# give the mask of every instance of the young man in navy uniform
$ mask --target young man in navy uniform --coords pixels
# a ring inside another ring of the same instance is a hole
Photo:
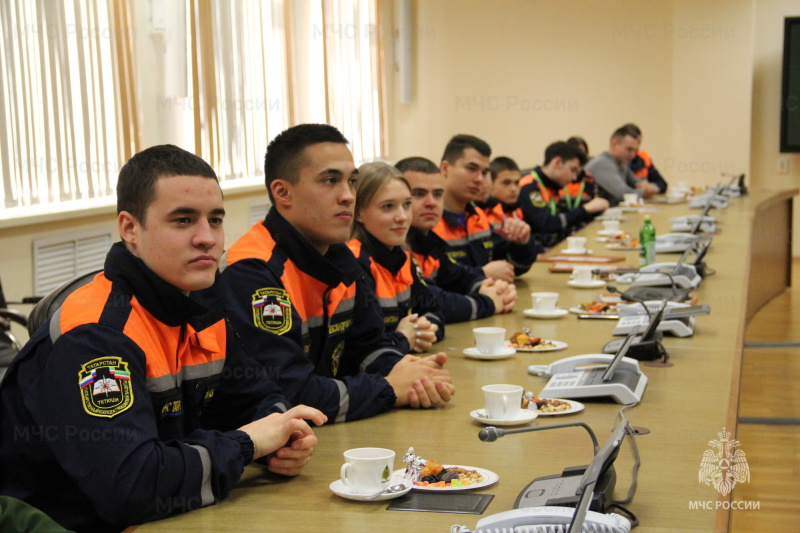
[[[214,503],[225,497],[252,460],[267,456],[270,471],[295,476],[306,463],[318,441],[304,419],[323,425],[327,418],[313,407],[291,406],[265,372],[244,355],[219,309],[200,305],[190,294],[213,286],[224,243],[222,194],[214,172],[202,159],[175,146],[152,147],[132,157],[121,169],[118,182],[118,226],[122,241],[113,245],[106,259],[105,269],[88,284],[74,291],[49,321],[35,333],[11,365],[0,389],[0,494],[17,498],[37,507],[65,527],[80,531],[112,531]]]
[[[342,422],[371,417],[397,406],[429,407],[449,400],[454,391],[448,372],[442,368],[446,361],[444,352],[425,357],[402,354],[386,334],[382,314],[363,270],[345,244],[349,239],[354,216],[357,171],[345,137],[335,128],[325,124],[302,124],[283,131],[270,142],[265,157],[265,181],[272,205],[265,220],[256,224],[227,250],[218,287],[229,317],[251,356],[265,367],[291,401],[319,408],[331,421]],[[435,339],[426,337],[421,339],[428,347]]]

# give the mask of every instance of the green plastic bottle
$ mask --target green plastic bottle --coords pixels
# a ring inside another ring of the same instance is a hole
[[[652,264],[655,262],[655,252],[656,230],[652,223],[649,215],[645,215],[644,223],[639,232],[640,242],[640,266]]]

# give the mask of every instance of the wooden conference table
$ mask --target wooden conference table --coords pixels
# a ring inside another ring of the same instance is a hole
[[[448,368],[457,387],[456,397],[445,407],[427,410],[398,409],[371,419],[315,429],[320,441],[312,461],[298,478],[277,480],[251,465],[227,499],[216,505],[135,528],[137,532],[268,531],[448,531],[453,523],[475,527],[478,518],[511,509],[518,494],[533,478],[560,473],[564,467],[587,464],[592,458],[592,443],[583,429],[577,427],[505,436],[494,443],[480,442],[477,432],[484,427],[470,417],[470,412],[483,406],[481,386],[493,383],[515,383],[538,394],[547,379],[527,374],[529,364],[545,364],[570,355],[599,352],[611,335],[615,320],[580,320],[573,314],[552,321],[526,318],[522,311],[530,306],[529,292],[545,290],[560,292],[559,307],[568,308],[596,297],[603,289],[587,290],[567,287],[568,275],[548,273],[549,263],[538,262],[518,282],[519,299],[515,312],[474,322],[450,325],[438,348],[449,355]],[[711,441],[725,428],[736,434],[741,354],[746,321],[759,307],[790,283],[792,197],[797,190],[778,192],[754,191],[748,196],[732,199],[727,209],[712,211],[720,227],[705,261],[716,273],[705,280],[697,292],[699,302],[711,305],[711,315],[697,317],[696,334],[688,338],[665,337],[664,343],[674,367],[664,368],[641,366],[649,381],[641,403],[625,412],[632,425],[650,429],[652,433],[636,437],[642,461],[636,494],[628,507],[640,517],[638,532],[727,531],[730,511],[714,509],[720,497],[715,489],[697,481],[700,462]],[[328,488],[338,478],[344,450],[365,446],[384,447],[397,451],[396,468],[405,467],[400,458],[411,445],[420,456],[443,463],[474,466],[497,472],[500,481],[477,491],[496,495],[483,515],[387,511],[388,502],[361,502],[342,499]],[[519,353],[508,359],[492,361],[468,360],[461,351],[473,345],[471,329],[477,326],[504,326],[510,333],[527,325],[537,336],[569,342],[567,350],[539,354]],[[619,405],[610,401],[589,401],[582,412],[559,417],[539,417],[528,426],[543,426],[578,420],[591,425],[602,445],[618,420]],[[633,455],[627,439],[615,464],[617,475],[615,498],[624,498],[630,483]],[[651,217],[659,233],[669,232],[669,217],[699,212],[684,204],[656,205]],[[638,263],[637,251],[613,252],[595,240],[600,224],[596,222],[581,230],[594,254],[622,254],[629,265]],[[643,222],[643,213],[627,213],[621,229],[636,233]],[[675,261],[678,255],[659,254],[657,261]]]

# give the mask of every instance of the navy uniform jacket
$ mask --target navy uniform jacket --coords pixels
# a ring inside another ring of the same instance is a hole
[[[321,255],[272,207],[264,222],[256,224],[227,251],[218,285],[218,290],[230,320],[250,355],[263,365],[292,403],[309,405],[323,411],[332,423],[365,418],[390,410],[398,399],[385,377],[403,356],[386,334],[381,311],[371,294],[365,274],[345,244],[331,245],[325,257]]]
[[[521,180],[522,185],[519,198],[519,203],[525,220],[531,227],[532,231],[545,247],[551,247],[564,239],[577,229],[593,219],[593,215],[589,214],[581,204],[583,199],[577,199],[578,206],[569,207],[562,195],[562,187],[546,176],[540,167],[536,167],[530,174]],[[534,178],[539,177],[540,182]]]
[[[368,273],[378,303],[383,313],[386,330],[392,334],[399,349],[404,352],[411,351],[406,336],[396,331],[397,325],[402,318],[412,313],[424,316],[432,323],[437,325],[436,338],[437,342],[443,339],[445,330],[442,312],[438,301],[428,288],[415,262],[409,252],[397,247],[391,250],[368,233],[365,243],[355,238],[348,242],[348,246],[356,257],[363,270]]]
[[[259,368],[236,349],[236,343],[220,312],[203,307],[163,281],[117,242],[107,256],[104,273],[70,295],[56,314],[33,336],[13,362],[0,389],[0,493],[20,499],[40,509],[67,528],[82,531],[111,531],[211,504],[225,497],[253,457],[253,444],[248,435],[235,429],[253,420],[288,408],[287,402]]]
[[[542,249],[531,239],[526,243],[521,244],[508,242],[493,231],[488,217],[482,209],[472,204],[467,204],[464,213],[453,213],[445,210],[442,217],[433,231],[448,244],[447,255],[460,264],[481,267],[494,260],[507,260],[512,264],[516,275],[521,275],[528,271]]]
[[[494,303],[489,297],[477,292],[485,276],[481,268],[458,264],[446,254],[447,243],[431,230],[426,236],[412,226],[407,237],[414,259],[421,269],[429,289],[437,299],[442,310],[445,323],[456,323],[491,316],[495,311]]]

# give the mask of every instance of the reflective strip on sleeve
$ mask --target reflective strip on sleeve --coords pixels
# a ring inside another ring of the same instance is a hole
[[[201,506],[207,506],[213,504],[215,501],[211,484],[211,459],[208,450],[204,447],[196,445],[187,445],[189,446],[197,451],[200,457],[203,469],[202,480],[200,490],[201,502]]]
[[[335,421],[336,423],[345,422],[347,414],[349,410],[349,402],[350,400],[348,391],[345,383],[339,380],[333,380],[337,385],[339,389],[340,397],[340,406]]]

